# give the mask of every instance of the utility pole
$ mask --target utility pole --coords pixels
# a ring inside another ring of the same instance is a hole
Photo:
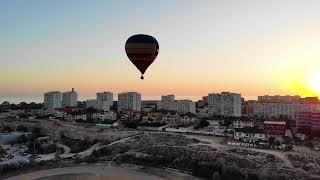
[[[35,159],[35,140],[33,143],[33,159]]]
[[[54,140],[53,140],[55,144],[56,148],[55,157],[56,160],[58,160],[60,153],[60,149],[59,151],[58,145],[59,135],[58,134],[54,134]]]
[[[32,144],[33,142],[33,154],[32,159],[34,160],[35,159],[36,151],[36,144],[37,140],[38,139],[34,138]]]

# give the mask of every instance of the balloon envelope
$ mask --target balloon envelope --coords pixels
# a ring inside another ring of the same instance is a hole
[[[138,68],[142,75],[144,74],[147,69],[153,62],[156,58],[158,54],[159,50],[159,45],[157,41],[154,37],[147,35],[141,34],[137,34],[139,35],[134,35],[129,38],[126,42],[125,49],[127,55],[131,62]]]

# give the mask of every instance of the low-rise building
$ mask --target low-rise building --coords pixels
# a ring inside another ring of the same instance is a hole
[[[236,129],[235,128],[234,135],[234,139],[246,142],[252,143],[260,141],[262,141],[266,140],[266,133],[261,129],[249,127],[244,127],[246,128]]]
[[[175,124],[180,122],[180,115],[176,112],[170,112],[166,113],[166,114],[162,116],[162,121],[168,124]]]
[[[297,112],[296,119],[297,119],[296,121],[298,130],[307,129],[309,129],[315,131],[320,131],[320,111],[299,111],[301,112]]]
[[[141,113],[136,111],[127,110],[125,111],[118,112],[118,115],[120,115],[120,119],[123,121],[131,121],[140,120],[142,118]]]
[[[151,120],[153,122],[163,123],[163,119],[162,118],[163,114],[160,112],[149,112],[147,115],[149,120]]]
[[[74,111],[72,112],[68,112],[67,114],[63,115],[63,119],[68,122],[74,122],[78,120],[81,120],[86,121],[87,119],[87,115],[85,111]]]
[[[189,113],[188,113],[181,115],[180,122],[180,123],[185,124],[187,124],[192,123],[197,121],[198,119],[195,114]]]
[[[254,121],[251,119],[247,118],[244,118],[240,119],[233,121],[233,128],[236,128],[234,129],[238,128],[253,127],[254,127]]]
[[[286,121],[264,121],[264,131],[270,135],[278,135],[285,136],[286,134],[287,126]]]
[[[205,128],[208,130],[214,132],[214,134],[219,136],[223,136],[226,129],[227,129],[225,125],[224,127],[224,123],[223,120],[206,120],[209,122],[209,126]]]
[[[112,121],[116,120],[117,116],[117,114],[112,111],[108,111],[110,112],[104,112],[96,114],[95,115],[95,119],[99,119],[100,121],[104,121],[108,120]]]

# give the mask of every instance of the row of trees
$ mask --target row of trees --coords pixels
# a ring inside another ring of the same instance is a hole
[[[42,103],[38,103],[32,102],[30,103],[22,102],[18,104],[8,104],[10,105],[4,104],[4,103],[0,105],[0,110],[4,110],[2,111],[9,110],[30,110],[41,109],[43,108],[43,104]]]
[[[14,131],[23,132],[28,132],[28,128],[26,126],[20,125],[15,128],[12,127],[7,125],[2,125],[1,131],[4,132],[10,132]]]
[[[194,125],[194,129],[201,129],[205,127],[209,126],[209,122],[206,120],[203,119],[201,120],[200,121],[195,127]]]

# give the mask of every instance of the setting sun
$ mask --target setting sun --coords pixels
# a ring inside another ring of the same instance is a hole
[[[318,94],[320,94],[320,72],[318,72],[314,74],[310,77],[309,82],[309,86],[312,91]]]

